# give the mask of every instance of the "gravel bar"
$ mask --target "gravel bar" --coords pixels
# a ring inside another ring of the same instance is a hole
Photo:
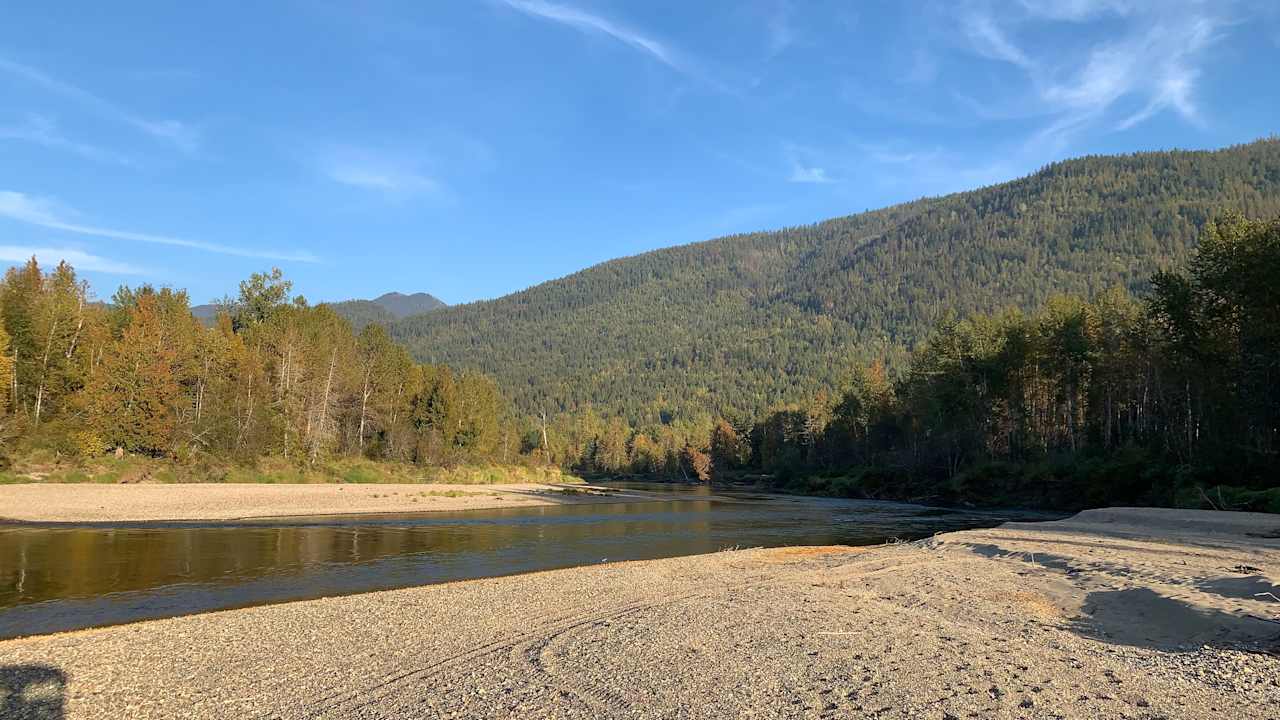
[[[833,547],[738,550],[676,559],[611,564],[238,610],[0,642],[0,714],[7,718],[897,718],[1280,718],[1280,602],[1265,593],[1280,594],[1280,516],[1109,509],[1050,523],[1010,523],[996,529],[950,533],[919,542],[864,548]]]

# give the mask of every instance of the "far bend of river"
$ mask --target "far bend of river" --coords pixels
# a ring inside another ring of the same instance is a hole
[[[1009,519],[1047,519],[1040,513],[949,511],[895,503],[727,493],[729,502],[707,498],[708,490],[646,484],[663,499],[655,502],[567,505],[446,513],[277,519],[223,523],[150,523],[72,526],[0,525],[0,639],[255,605],[617,561],[651,559],[705,553],[730,548],[841,544],[860,545],[926,537],[936,532],[994,525]]]

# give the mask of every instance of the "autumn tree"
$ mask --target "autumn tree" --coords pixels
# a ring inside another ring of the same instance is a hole
[[[630,451],[632,473],[659,475],[665,470],[666,459],[662,450],[654,440],[647,434],[639,431],[632,439]]]
[[[691,445],[685,447],[682,454],[684,461],[687,465],[690,473],[700,482],[708,483],[712,480],[713,461],[710,455],[704,450]]]
[[[184,320],[175,311],[186,310],[184,298],[181,302],[152,291],[137,294],[136,300],[128,310],[128,320],[85,393],[85,404],[94,429],[104,446],[118,447],[141,454],[160,456],[173,451],[179,411],[183,404],[183,392],[190,366],[190,347],[182,347],[174,330]],[[189,322],[191,317],[188,311],[185,319]]]
[[[453,439],[453,447],[463,458],[470,459],[490,457],[498,447],[501,430],[501,423],[505,416],[504,405],[499,389],[492,379],[479,373],[468,371],[459,375],[459,420]]]
[[[78,280],[72,267],[63,261],[46,276],[33,258],[25,266],[8,270],[0,298],[3,307],[5,328],[10,336],[14,369],[13,393],[16,403],[25,410],[34,424],[38,424],[63,399],[77,388],[81,380],[76,374],[74,358],[84,331],[88,314],[86,285]]]
[[[12,354],[10,337],[1,324],[0,327],[0,416],[4,417],[6,421],[13,409],[13,394],[12,389],[15,378],[14,373],[15,369]]]
[[[709,451],[713,464],[717,471],[722,473],[741,468],[750,458],[750,448],[733,425],[723,418],[717,421],[710,438]]]
[[[357,338],[355,352],[359,387],[356,405],[356,445],[359,453],[364,455],[367,437],[376,430],[386,430],[382,423],[390,420],[387,412],[395,401],[391,389],[397,386],[395,373],[402,369],[397,362],[396,347],[381,325],[371,324],[364,327]]]
[[[596,438],[593,456],[594,469],[600,472],[616,474],[626,471],[630,464],[628,447],[631,431],[627,423],[621,417],[612,417]]]

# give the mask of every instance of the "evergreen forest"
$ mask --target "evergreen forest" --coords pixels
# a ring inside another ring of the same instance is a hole
[[[307,303],[279,270],[253,275],[205,321],[194,314],[184,291],[143,285],[98,301],[70,265],[11,267],[0,286],[0,460],[13,467],[50,454],[67,463],[127,454],[187,468],[251,467],[266,461],[307,468],[342,458],[420,468],[484,464],[563,469],[592,476],[734,483],[809,493],[941,503],[1059,508],[1138,504],[1280,511],[1280,141],[1267,140],[1214,152],[1173,152],[1068,160],[1011,183],[776,232],[731,237],[617,260],[493,301],[446,308],[425,294],[330,305]],[[431,311],[397,319],[386,299]]]

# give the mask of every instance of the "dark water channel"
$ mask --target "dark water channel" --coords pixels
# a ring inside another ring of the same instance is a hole
[[[0,526],[0,639],[253,605],[624,560],[652,559],[709,552],[731,547],[880,543],[893,538],[914,539],[942,531],[993,525],[1008,519],[1044,519],[1036,514],[944,511],[905,504],[742,494],[718,501],[699,491],[658,486],[660,501],[400,515],[356,516],[223,523],[155,523],[106,526]]]

